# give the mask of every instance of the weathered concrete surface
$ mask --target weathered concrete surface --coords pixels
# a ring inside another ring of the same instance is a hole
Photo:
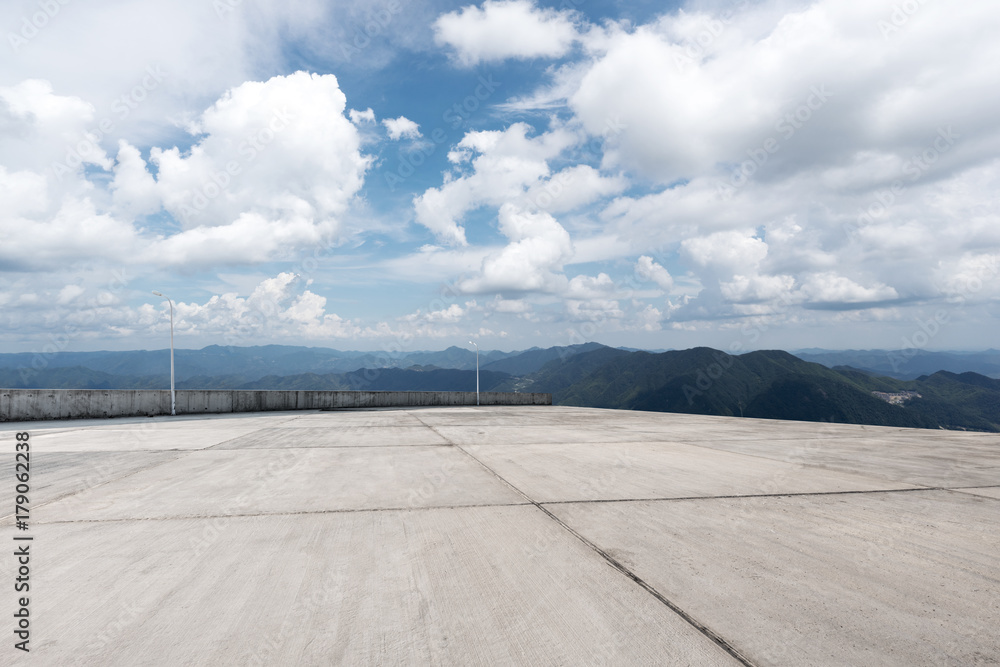
[[[476,392],[411,391],[293,391],[271,390],[180,390],[175,392],[175,411],[177,415],[324,409],[431,406],[494,405],[551,405],[551,395],[533,393],[482,392],[477,396]],[[171,396],[169,390],[0,389],[0,421],[26,421],[171,415]]]
[[[139,665],[294,664],[947,665],[996,664],[1000,651],[1000,436],[853,426],[547,407],[457,407],[0,424],[3,451],[13,452],[13,432],[28,429],[32,446],[32,653],[0,646],[0,664]],[[13,533],[13,454],[0,461],[0,530]],[[14,581],[14,559],[0,556],[0,582]],[[13,611],[13,592],[1,603]]]
[[[807,665],[973,665],[990,656],[999,661],[1000,580],[997,502],[945,491],[923,491],[911,493],[860,494],[655,502],[554,505],[551,511],[600,547],[611,551],[632,571],[697,618],[707,621],[718,633],[731,639],[758,664]]]

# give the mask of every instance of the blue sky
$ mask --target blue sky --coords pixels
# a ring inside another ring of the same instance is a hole
[[[477,339],[485,350],[588,342],[659,349],[709,345],[734,352],[765,348],[887,348],[970,349],[995,347],[1000,272],[1000,161],[999,10],[988,3],[876,2],[862,0],[637,2],[351,2],[232,0],[41,2],[3,3],[0,79],[0,350],[25,351],[160,348],[169,334],[168,305],[152,289],[173,298],[178,347],[280,343],[352,349],[436,349]]]

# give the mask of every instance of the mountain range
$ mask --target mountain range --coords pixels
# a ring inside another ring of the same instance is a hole
[[[476,351],[453,346],[441,351],[385,352],[342,351],[334,349],[275,345],[241,347],[212,345],[198,350],[175,349],[175,378],[180,381],[199,376],[238,376],[249,382],[271,375],[283,376],[304,373],[343,373],[363,368],[405,368],[420,366],[472,370],[476,368]],[[59,352],[49,355],[30,353],[0,353],[0,369],[19,370],[19,377],[34,377],[39,370],[78,367],[117,376],[139,376],[160,375],[169,369],[169,349],[148,351]],[[484,351],[479,356],[480,369],[522,374],[536,370],[549,361],[603,346],[595,343],[545,349],[535,348],[516,352]]]
[[[988,376],[994,365],[1000,370],[1000,351],[964,354],[916,352],[905,359],[907,366],[883,351],[801,351],[796,355],[781,351],[758,351],[734,356],[708,347],[655,353],[588,344],[510,352],[488,351],[480,353],[480,390],[552,392],[554,404],[704,414],[913,427],[1000,431],[1000,380]],[[176,351],[177,388],[194,389],[475,390],[476,352],[461,348],[395,354],[270,345],[255,347],[219,347]],[[67,388],[163,388],[169,386],[169,350],[152,351],[59,353],[46,357],[28,354],[0,354],[0,387]]]
[[[1000,350],[992,349],[980,352],[954,352],[932,351],[911,348],[903,350],[854,350],[836,351],[816,349],[793,351],[796,356],[806,361],[816,362],[832,368],[843,366],[870,372],[877,375],[909,380],[943,370],[954,373],[975,372],[995,379],[1000,377]]]

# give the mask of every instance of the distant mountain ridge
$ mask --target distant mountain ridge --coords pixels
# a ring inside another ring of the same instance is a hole
[[[835,351],[812,349],[792,352],[802,360],[820,363],[831,368],[846,366],[884,376],[910,380],[944,370],[954,373],[973,372],[993,378],[1000,378],[1000,351],[992,349],[980,352],[940,352],[915,349],[901,350],[855,350]]]
[[[250,381],[241,376],[195,376],[175,383],[177,389],[357,390],[392,391],[476,391],[476,370],[446,369],[412,369],[382,368],[378,369],[360,369],[340,374],[305,373],[292,375],[272,375]],[[41,370],[35,375],[32,382],[22,382],[15,371],[0,368],[0,387],[15,388],[74,389],[163,389],[169,387],[169,375],[143,376],[118,376],[80,367]],[[479,378],[481,391],[509,390],[512,378],[509,374],[492,371],[480,371]]]
[[[752,352],[736,356],[706,347],[653,353],[589,344],[508,352],[484,351],[479,355],[481,391],[529,391],[551,393],[555,404],[715,415],[855,423],[907,427],[1000,431],[1000,381],[977,372],[936,370],[905,379],[884,375],[873,369],[840,364],[831,367],[776,350]],[[212,346],[199,350],[178,350],[178,389],[236,389],[474,391],[476,352],[454,346],[438,352],[421,351],[395,355],[288,346],[233,348]],[[32,355],[0,354],[0,388],[162,389],[169,386],[169,351],[69,353],[54,356],[38,370],[30,367]],[[812,351],[827,361],[881,362],[885,354],[875,351],[835,353]],[[983,365],[998,351],[961,355]],[[929,353],[920,363],[936,357]]]
[[[404,353],[343,351],[327,348],[273,345],[241,347],[212,345],[199,350],[175,349],[175,374],[178,382],[197,376],[240,376],[251,382],[267,376],[282,376],[310,373],[328,374],[349,372],[362,368],[406,368],[414,365],[467,370],[476,368],[476,351],[453,346],[441,351],[413,351]],[[38,370],[79,367],[111,375],[130,377],[160,375],[169,369],[169,349],[148,351],[60,352],[46,356],[29,353],[0,353],[0,369],[13,369],[19,371],[18,377],[24,379],[34,376]],[[483,351],[480,355],[480,367],[522,354],[522,352]],[[531,363],[530,358],[519,365],[527,372],[537,370],[545,362]]]
[[[942,371],[912,382],[873,376],[854,370],[840,371],[802,360],[784,351],[760,351],[734,356],[707,347],[653,354],[642,352],[629,353],[605,348],[546,365],[523,386],[525,391],[552,392],[554,403],[581,406],[812,421],[825,421],[908,427],[965,429],[1000,431],[1000,382],[974,373],[957,375]],[[905,406],[892,405],[874,396],[872,392],[916,391],[923,397],[906,402]]]

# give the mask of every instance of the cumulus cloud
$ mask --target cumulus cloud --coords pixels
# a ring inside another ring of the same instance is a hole
[[[402,139],[416,139],[422,136],[419,130],[419,125],[413,121],[403,116],[393,119],[383,119],[382,124],[386,127],[390,139],[395,141]]]
[[[154,213],[160,209],[161,197],[156,183],[138,149],[121,140],[114,170],[114,176],[111,186],[113,197],[117,210],[128,216],[141,216]]]
[[[619,174],[604,176],[596,169],[588,165],[575,165],[564,169],[554,174],[550,178],[536,183],[530,187],[523,197],[523,201],[538,208],[543,209],[555,214],[569,212],[625,190],[628,185],[628,179],[623,175]]]
[[[434,23],[435,39],[438,44],[452,48],[459,64],[468,67],[484,62],[495,62],[507,59],[557,58],[566,54],[578,36],[571,12],[537,8],[530,0],[512,0],[504,1],[486,0],[481,7],[471,5],[439,17]]]
[[[416,312],[402,317],[400,320],[409,323],[418,323],[422,322],[431,323],[444,323],[453,324],[462,321],[477,305],[475,299],[465,303],[465,308],[457,303],[453,303],[446,307],[438,310],[431,310],[424,312],[418,309]]]
[[[302,246],[325,243],[336,235],[370,164],[370,158],[361,154],[358,131],[343,115],[346,101],[335,77],[298,73],[261,82],[247,82],[229,91],[189,125],[198,140],[189,150],[152,148],[149,152],[150,169],[138,148],[121,140],[116,160],[112,163],[88,128],[94,119],[94,108],[76,97],[56,95],[45,82],[28,81],[14,87],[0,89],[0,110],[13,132],[30,135],[33,150],[5,151],[0,190],[0,225],[9,230],[0,256],[21,256],[15,265],[41,268],[71,259],[92,261],[98,259],[159,265],[211,266],[218,263],[260,262],[278,258]],[[182,230],[157,234],[134,223],[136,218],[162,210],[172,215]],[[108,192],[94,185],[85,171],[87,164],[114,172]],[[11,173],[9,164],[22,167]]]
[[[375,123],[375,115],[373,110],[370,107],[362,111],[355,109],[351,109],[349,112],[349,117],[352,123],[356,124],[356,125],[364,123]]]
[[[468,212],[485,205],[496,206],[520,198],[529,186],[536,184],[551,174],[549,162],[576,141],[576,135],[564,129],[557,129],[532,137],[527,136],[532,128],[524,123],[515,123],[504,130],[468,132],[448,156],[454,164],[470,166],[469,172],[456,177],[449,177],[441,187],[429,189],[414,199],[416,219],[444,242],[457,245],[466,245],[465,228],[459,223]]]
[[[337,232],[339,223],[362,184],[371,159],[361,154],[358,130],[344,115],[346,100],[334,76],[301,72],[260,82],[247,82],[229,91],[197,119],[191,129],[203,138],[184,154],[177,148],[152,148],[149,160],[156,165],[155,191],[165,209],[181,224],[183,231],[162,240],[147,255],[148,261],[173,263],[188,260],[195,263],[258,261],[277,256],[287,249],[320,243]],[[142,161],[126,143],[120,151],[116,171],[116,202],[143,201],[149,209],[151,184]]]
[[[924,5],[899,33],[887,40],[873,28],[892,11],[876,2],[820,0],[800,8],[777,2],[754,4],[724,21],[717,14],[677,12],[633,31],[609,30],[595,47],[598,53],[582,75],[573,72],[574,84],[568,96],[570,106],[592,134],[599,134],[611,117],[619,120],[623,129],[614,135],[609,160],[622,162],[668,182],[709,170],[721,163],[736,165],[757,158],[755,178],[772,178],[792,168],[846,162],[866,151],[871,160],[919,148],[928,129],[966,119],[969,129],[995,126],[987,117],[999,95],[994,91],[964,99],[953,94],[956,86],[971,89],[987,75],[981,64],[995,53],[987,28],[964,37],[969,20],[996,27],[1000,19],[986,8],[954,11],[942,6]],[[945,43],[964,42],[948,61],[950,71],[963,72],[958,80],[933,75],[943,64],[926,46]],[[742,112],[733,114],[734,102]]]
[[[584,299],[605,298],[615,293],[616,289],[615,283],[608,274],[602,272],[595,276],[579,275],[570,280],[563,294],[564,296],[575,299]]]
[[[562,266],[572,257],[573,249],[569,234],[552,216],[544,212],[532,213],[520,210],[510,203],[500,207],[499,220],[500,230],[511,242],[500,251],[485,258],[479,276],[464,280],[459,284],[462,290],[468,292],[533,291],[551,292],[558,291],[566,285],[566,278],[561,274]]]
[[[663,312],[651,305],[646,305],[637,315],[637,327],[644,331],[657,331],[662,329]]]
[[[879,283],[866,287],[844,276],[830,272],[808,275],[798,294],[809,304],[819,306],[883,302],[898,298],[898,294],[893,287]]]
[[[625,313],[617,300],[593,298],[588,300],[567,299],[565,303],[568,316],[575,321],[598,321],[608,323],[613,327],[619,325],[617,321],[625,317]]]
[[[635,272],[639,279],[646,282],[652,282],[668,293],[673,287],[673,279],[665,268],[656,262],[650,256],[640,256],[636,263]]]
[[[947,271],[961,271],[955,259],[970,249],[1000,250],[1000,208],[992,194],[1000,181],[1000,124],[995,113],[1000,91],[987,85],[998,50],[991,34],[1000,27],[1000,15],[981,5],[952,8],[924,3],[899,26],[890,7],[860,0],[789,3],[777,1],[741,5],[735,12],[715,12],[698,5],[669,13],[635,28],[612,24],[581,29],[588,56],[550,71],[550,81],[508,107],[522,110],[565,105],[587,132],[603,142],[602,171],[624,168],[637,177],[663,184],[659,192],[618,197],[599,216],[607,237],[626,239],[637,255],[669,245],[679,250],[679,259],[707,289],[677,316],[728,317],[772,301],[823,304],[862,309],[887,300],[940,298]],[[962,44],[944,59],[931,55],[949,44]],[[942,255],[949,258],[938,273],[927,271]],[[609,245],[600,259],[621,256]]]
[[[739,272],[754,271],[766,257],[768,253],[768,245],[761,239],[755,236],[752,230],[734,230],[713,233],[709,235],[685,239],[681,244],[682,249],[691,262],[698,266],[709,269],[718,275],[725,276]]]
[[[311,339],[374,337],[382,335],[378,330],[360,326],[335,314],[326,312],[326,298],[314,293],[307,288],[305,279],[293,273],[286,272],[261,281],[248,296],[242,297],[235,292],[212,296],[205,303],[175,302],[174,328],[179,336],[208,334],[220,338],[230,345],[247,345],[262,340],[290,337]],[[146,310],[138,313],[138,324],[152,326],[157,323],[162,328],[162,318],[156,313]]]
[[[784,275],[767,276],[763,275],[735,275],[731,280],[720,283],[721,294],[731,303],[753,303],[774,301],[788,296],[795,284],[795,280],[792,276]]]
[[[0,88],[0,131],[5,139],[3,158],[6,167],[13,169],[28,169],[38,172],[54,169],[60,180],[71,174],[78,173],[84,165],[92,165],[107,169],[112,164],[99,142],[100,137],[94,126],[96,113],[92,104],[76,96],[56,94],[48,80],[29,79],[13,86]]]

